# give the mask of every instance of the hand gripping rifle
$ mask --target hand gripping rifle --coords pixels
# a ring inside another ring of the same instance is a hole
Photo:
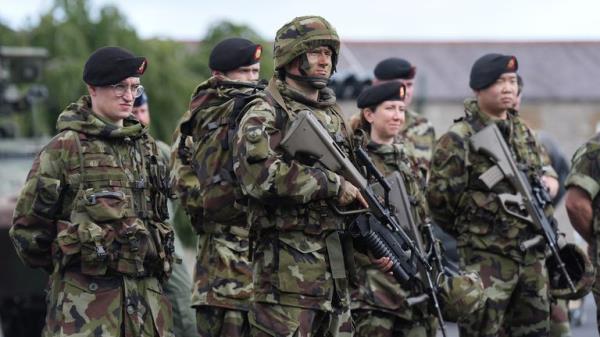
[[[342,215],[360,214],[350,227],[350,231],[353,236],[364,240],[368,248],[377,258],[388,257],[393,262],[392,271],[394,276],[401,284],[408,285],[414,281],[418,281],[417,275],[418,271],[427,283],[425,288],[435,307],[443,335],[446,336],[445,328],[434,285],[429,273],[432,269],[425,256],[421,246],[416,244],[400,224],[396,214],[404,214],[402,218],[407,228],[417,228],[410,214],[410,206],[405,188],[404,200],[407,202],[401,207],[393,207],[390,203],[390,193],[392,187],[376,168],[364,150],[358,148],[356,154],[358,159],[370,175],[375,178],[383,190],[383,202],[368,181],[353,164],[317,119],[308,111],[301,111],[281,142],[281,147],[291,156],[301,161],[316,163],[329,170],[338,173],[357,187],[369,205],[369,209],[354,211],[342,211],[331,205]],[[398,174],[399,184],[404,189],[404,184],[402,178]],[[415,232],[415,237],[419,239],[419,233]],[[399,212],[403,206],[405,211]]]
[[[572,292],[575,293],[575,287],[559,255],[559,248],[558,236],[553,227],[555,219],[546,217],[544,210],[551,200],[540,179],[536,178],[532,187],[527,175],[518,167],[514,160],[511,152],[496,124],[491,124],[486,127],[471,137],[471,144],[475,150],[489,157],[496,164],[478,177],[489,190],[502,180],[507,179],[516,191],[516,194],[503,193],[498,195],[500,203],[506,212],[520,219],[533,224],[536,229],[542,233],[561,274],[564,278]],[[520,244],[520,250],[526,250],[542,240],[534,238]],[[516,205],[518,211],[513,210]]]

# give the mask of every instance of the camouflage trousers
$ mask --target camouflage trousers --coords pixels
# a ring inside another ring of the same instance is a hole
[[[408,321],[400,318],[395,315],[381,311],[375,310],[368,310],[359,309],[351,311],[355,326],[355,337],[436,337],[437,326],[435,318],[431,317],[424,321]]]
[[[163,293],[159,282],[156,278],[150,277],[137,279],[121,276],[89,276],[76,272],[56,272],[50,277],[51,286],[48,298],[46,325],[42,334],[43,337],[60,336],[146,337],[174,337],[172,330],[172,311],[170,303]]]
[[[572,336],[570,327],[568,307],[568,302],[565,300],[557,300],[551,302],[550,323],[550,337],[570,337]]]
[[[349,337],[353,336],[353,331],[352,320],[349,309],[342,309],[332,312],[267,303],[253,302],[249,316],[252,337],[345,337]]]
[[[221,336],[234,337],[248,337],[250,331],[248,319],[248,313],[244,311],[211,306],[198,306],[196,309],[196,318],[197,330],[200,337],[217,337]]]
[[[483,337],[500,335],[503,331],[509,336],[529,336],[533,337],[548,336],[549,332],[550,302],[548,296],[548,276],[544,261],[540,260],[530,265],[523,265],[503,256],[469,248],[461,248],[459,251],[466,270],[478,272],[482,279],[484,286],[484,307],[458,324],[461,337],[479,336]]]

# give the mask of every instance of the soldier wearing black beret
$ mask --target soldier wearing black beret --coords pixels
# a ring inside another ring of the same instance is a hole
[[[515,56],[492,53],[483,56],[476,60],[471,69],[469,86],[475,91],[485,89],[492,85],[503,73],[516,73],[518,69],[518,62]]]
[[[527,246],[522,243],[539,239],[538,231],[526,217],[511,210],[512,204],[498,195],[514,188],[505,177],[491,188],[481,188],[483,173],[494,167],[496,159],[484,151],[475,151],[472,145],[472,137],[488,126],[494,125],[498,127],[511,155],[527,178],[539,177],[540,187],[546,188],[552,198],[558,190],[557,175],[551,166],[538,139],[514,109],[518,90],[517,76],[518,64],[516,56],[493,53],[484,55],[475,61],[472,67],[469,84],[476,97],[464,100],[465,116],[454,123],[444,135],[437,141],[432,159],[431,173],[427,188],[427,198],[432,217],[439,226],[456,237],[461,268],[479,273],[483,282],[485,305],[480,310],[458,322],[461,336],[548,336],[550,311],[549,280],[546,258],[547,248],[543,240],[537,244]],[[545,214],[552,214],[552,207],[550,203],[544,209]]]
[[[91,101],[92,110],[98,115],[119,126],[123,126],[123,120],[131,114],[134,100],[143,94],[144,89],[139,80],[147,68],[147,60],[143,57],[136,56],[125,48],[109,46],[100,48],[91,54],[84,66],[83,79],[87,86]]]
[[[59,115],[56,124],[58,132],[42,150],[35,159],[14,211],[14,223],[10,233],[20,258],[29,266],[44,269],[51,274],[47,292],[47,307],[43,336],[173,336],[172,307],[165,295],[162,286],[170,276],[174,262],[173,230],[166,221],[168,217],[167,199],[171,194],[166,167],[155,159],[159,156],[155,141],[140,122],[131,115],[134,100],[144,92],[139,80],[147,67],[147,60],[119,47],[110,46],[98,49],[90,55],[83,69],[83,80],[87,86],[88,93],[66,107]]]
[[[357,107],[361,109],[361,128],[370,133],[370,136],[383,143],[387,143],[391,144],[398,133],[404,124],[405,114],[405,105],[404,100],[406,96],[406,88],[402,83],[394,81],[371,86],[367,88],[361,93],[357,99]]]
[[[245,97],[256,94],[263,87],[258,83],[262,46],[243,38],[228,38],[218,43],[210,53],[209,62],[212,76],[198,85],[192,94],[190,110],[186,111],[175,132],[176,138],[172,162],[175,189],[193,227],[197,229],[198,242],[203,244],[197,253],[192,300],[196,315],[196,328],[198,336],[248,336],[249,327],[248,312],[252,290],[252,268],[247,251],[237,247],[249,247],[244,211],[233,211],[235,197],[230,194],[225,197],[221,194],[234,190],[231,179],[224,176],[222,171],[233,177],[233,163],[225,160],[233,149],[231,132],[236,125],[223,123],[235,113],[241,113],[243,105],[239,105]],[[216,181],[222,176],[226,178],[219,183],[206,184],[207,180]],[[205,207],[206,203],[215,208]],[[186,153],[195,153],[188,157]]]
[[[361,131],[354,133],[358,137],[362,136],[362,145],[374,164],[383,175],[400,174],[407,192],[411,195],[413,216],[417,224],[421,224],[426,211],[425,200],[422,191],[419,169],[414,161],[411,144],[394,141],[404,124],[405,110],[406,87],[398,81],[389,81],[366,88],[357,98],[357,105],[361,110]],[[361,251],[359,242],[355,254],[356,268],[356,289],[377,289],[377,296],[371,296],[368,292],[352,291],[352,314],[356,327],[355,336],[373,336],[373,331],[377,331],[377,336],[434,336],[436,332],[435,318],[425,304],[421,307],[397,304],[406,302],[408,298],[420,295],[418,289],[400,285],[392,276],[381,271],[379,266],[383,266],[387,261],[385,257],[374,261]]]
[[[392,57],[392,58],[385,59],[377,64],[374,70],[374,75],[378,81],[384,81],[400,79],[414,79],[416,72],[416,68],[406,60],[401,58]]]
[[[435,131],[432,124],[423,116],[411,108],[414,93],[416,78],[416,67],[404,58],[392,57],[383,60],[377,64],[374,70],[375,79],[375,83],[380,83],[390,81],[398,81],[404,84],[406,88],[406,96],[404,101],[407,108],[405,115],[405,122],[400,133],[397,135],[397,142],[411,142],[414,146],[414,154],[424,177],[426,178],[431,154],[435,140]]]
[[[209,59],[209,65],[213,75],[222,75],[230,79],[250,81],[257,81],[260,69],[260,59],[262,52],[262,46],[254,43],[246,39],[240,38],[228,38],[218,43],[211,52]]]

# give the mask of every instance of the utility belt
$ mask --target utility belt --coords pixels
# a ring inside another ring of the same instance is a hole
[[[346,229],[345,219],[336,213],[328,204],[324,199],[306,204],[289,206],[280,204],[274,207],[270,207],[269,205],[261,204],[258,209],[251,207],[251,223],[258,226],[262,230],[269,230],[274,229],[281,232],[292,231],[303,231],[306,235],[317,236],[327,231],[342,230]]]
[[[63,220],[57,223],[58,233],[53,245],[53,256],[56,268],[60,270],[77,270],[83,274],[94,276],[123,275],[135,278],[154,276],[164,280],[170,275],[175,258],[174,251],[174,233],[170,226],[161,222],[147,222],[147,226],[139,218],[127,218],[118,222],[99,224],[89,221],[85,221],[75,224]]]

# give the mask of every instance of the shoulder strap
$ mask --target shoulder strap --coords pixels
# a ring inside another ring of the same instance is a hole
[[[286,105],[284,100],[276,85],[276,81],[274,77],[269,81],[269,83],[265,91],[268,96],[275,102],[276,102],[278,106],[282,109],[289,115],[291,115],[291,113]]]
[[[79,158],[80,176],[79,187],[81,191],[84,187],[85,176],[84,163],[84,158],[80,138],[85,139],[83,140],[87,139],[85,134],[75,131],[73,132],[76,132],[75,142],[77,147]]]

